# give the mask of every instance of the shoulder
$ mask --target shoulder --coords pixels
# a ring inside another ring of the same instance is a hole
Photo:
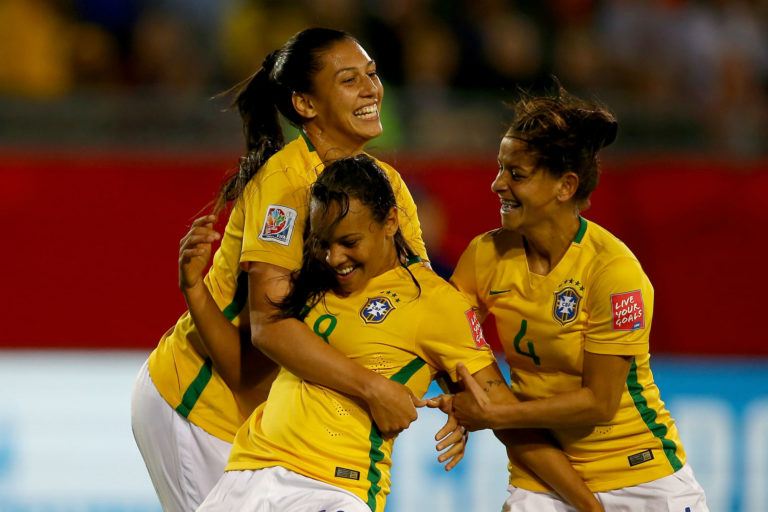
[[[589,221],[585,238],[582,243],[591,262],[591,274],[593,279],[621,280],[635,278],[648,279],[639,261],[627,245],[604,228],[593,222]]]
[[[586,250],[599,266],[605,265],[616,260],[628,259],[639,263],[636,257],[626,244],[603,227],[591,221],[587,221],[588,225],[584,239],[581,243],[582,247]]]
[[[501,228],[498,228],[479,235],[472,239],[465,251],[473,251],[477,257],[490,260],[498,260],[511,251],[524,248],[522,237],[518,234]]]
[[[459,307],[465,309],[471,309],[470,304],[463,294],[457,290],[454,286],[431,270],[422,265],[414,265],[409,268],[413,275],[419,283],[421,290],[419,301],[420,304],[427,309],[443,310],[449,307]]]
[[[309,157],[309,153],[304,142],[299,138],[289,143],[268,159],[247,185],[246,190],[252,192],[262,187],[296,189],[303,189],[316,179],[318,169],[314,168]]]

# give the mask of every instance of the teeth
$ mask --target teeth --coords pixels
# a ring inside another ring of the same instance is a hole
[[[501,210],[504,211],[510,211],[520,205],[519,204],[519,203],[515,201],[509,200],[501,199]]]
[[[354,266],[350,266],[342,269],[337,269],[335,270],[337,274],[344,275],[346,275],[350,273],[354,270],[355,267]]]
[[[354,112],[354,115],[359,118],[368,119],[374,118],[378,116],[378,109],[376,104],[368,106],[359,109]]]

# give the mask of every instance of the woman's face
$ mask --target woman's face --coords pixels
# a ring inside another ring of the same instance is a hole
[[[526,143],[518,139],[511,138],[509,134],[502,139],[498,157],[499,171],[492,184],[492,189],[499,197],[501,201],[500,213],[503,229],[525,232],[527,229],[535,227],[552,216],[560,203],[556,197],[560,181],[544,169],[537,166],[537,157],[530,152]]]
[[[398,227],[396,211],[392,208],[382,224],[372,218],[370,209],[355,199],[350,199],[349,212],[334,226],[329,228],[330,223],[337,218],[339,206],[334,202],[325,214],[313,199],[310,208],[310,218],[311,234],[319,239],[321,252],[316,256],[323,258],[333,271],[342,292],[349,293],[363,289],[369,280],[393,268],[397,263],[397,255],[393,239]]]
[[[383,132],[379,114],[383,93],[383,88],[376,71],[376,64],[359,44],[353,41],[344,39],[334,44],[322,55],[323,67],[313,79],[314,92],[306,94],[312,104],[313,120],[332,144],[340,148],[360,147]]]

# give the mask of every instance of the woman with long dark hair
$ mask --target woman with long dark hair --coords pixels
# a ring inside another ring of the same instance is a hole
[[[236,431],[255,406],[265,399],[278,368],[270,357],[305,377],[360,398],[368,405],[384,434],[396,433],[417,417],[410,390],[359,366],[325,344],[312,330],[290,330],[291,325],[268,333],[258,327],[273,308],[267,297],[277,300],[284,296],[290,271],[300,266],[308,189],[329,160],[361,153],[366,143],[382,133],[379,112],[383,93],[374,62],[351,35],[337,30],[314,28],[302,31],[266,57],[260,70],[230,91],[243,122],[247,153],[241,159],[238,171],[222,184],[213,216],[198,222],[192,229],[211,223],[230,204],[232,211],[211,268],[204,278],[187,279],[182,265],[179,284],[190,308],[161,339],[137,377],[132,396],[132,424],[134,435],[164,510],[194,510],[221,475]],[[379,163],[393,183],[405,236],[418,255],[427,259],[414,203],[399,174],[390,166]],[[286,145],[280,121],[282,117],[298,128],[301,135]],[[201,259],[188,256],[186,263],[195,266]],[[252,347],[251,336],[261,350]]]

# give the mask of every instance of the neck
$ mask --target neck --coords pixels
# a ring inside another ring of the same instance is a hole
[[[347,157],[355,156],[363,152],[365,146],[368,141],[362,139],[358,141],[346,140],[340,140],[314,123],[308,122],[302,128],[305,134],[315,148],[317,153],[323,161],[334,160]]]
[[[530,271],[542,275],[547,275],[556,266],[566,253],[577,233],[580,226],[580,220],[577,214],[559,217],[552,218],[520,233],[524,237],[526,254]]]

